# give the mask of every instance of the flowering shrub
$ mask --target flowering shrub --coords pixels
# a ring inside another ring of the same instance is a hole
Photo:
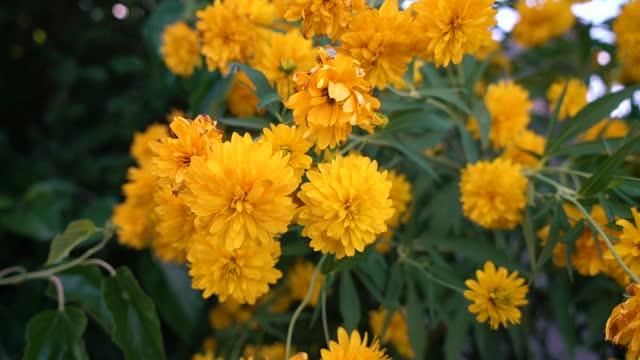
[[[640,354],[640,290],[639,141],[636,107],[623,116],[611,112],[639,91],[637,70],[640,0],[628,2],[611,26],[618,39],[615,47],[586,38],[589,25],[576,21],[569,0],[518,1],[513,5],[522,18],[501,42],[491,37],[498,6],[491,0],[419,0],[411,4],[316,0],[217,0],[212,4],[163,2],[149,21],[159,22],[157,55],[188,91],[190,108],[135,135],[130,152],[137,164],[129,168],[121,202],[103,228],[88,220],[76,220],[54,239],[44,270],[30,271],[18,266],[0,271],[0,285],[15,285],[31,279],[49,279],[57,291],[58,309],[37,314],[28,324],[25,358],[38,357],[49,350],[68,358],[86,358],[83,335],[88,313],[99,322],[128,359],[166,358],[159,318],[188,343],[175,353],[195,359],[335,359],[444,358],[575,357],[579,350],[635,358]],[[94,256],[113,236],[121,246],[152,253],[155,262],[181,275],[190,286],[163,298],[147,298],[127,267],[116,269]],[[102,266],[111,276],[94,275],[101,293],[94,300],[63,295],[87,265]],[[588,99],[587,78],[601,75],[619,90]],[[192,325],[183,322],[166,304],[187,302],[197,310]],[[48,345],[42,330],[65,332],[64,342]],[[92,241],[98,232],[104,236],[80,256],[68,256],[75,247]],[[606,51],[616,58],[609,64],[593,63],[591,55]]]

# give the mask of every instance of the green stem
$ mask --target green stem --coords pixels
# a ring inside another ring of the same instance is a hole
[[[406,258],[402,260],[410,265],[414,266],[416,268],[426,277],[430,280],[442,286],[460,293],[462,294],[464,291],[463,289],[437,278],[432,274],[427,271],[418,263],[412,259]]]
[[[55,286],[57,295],[58,307],[58,311],[60,312],[64,312],[65,306],[64,307],[65,302],[64,297],[64,291],[62,283],[58,276],[54,275],[50,275],[49,279]]]
[[[114,269],[110,264],[105,261],[95,258],[85,260],[83,264],[90,265],[95,265],[100,267],[108,271],[112,277],[116,275],[116,271]]]
[[[289,359],[291,352],[291,346],[293,331],[296,322],[303,310],[309,302],[311,298],[318,275],[320,271],[322,265],[328,256],[329,255],[325,253],[321,258],[314,270],[311,280],[309,288],[304,299],[299,305],[292,316],[288,328],[286,342],[286,346],[285,359]]]
[[[571,196],[575,194],[575,190],[569,188],[545,176],[538,173],[536,173],[532,176],[555,187],[561,195],[565,196]]]
[[[595,221],[581,204],[574,197],[566,196],[561,194],[561,196],[574,205],[581,211],[587,221],[593,226],[603,239],[607,247],[615,259],[622,268],[630,277],[635,283],[640,283],[640,279],[634,272],[629,269],[615,249],[611,241],[608,236],[602,228]]]
[[[330,341],[330,337],[328,327],[326,303],[326,293],[327,279],[326,277],[323,281],[321,291],[321,311],[323,330],[324,335],[327,346],[328,346]]]

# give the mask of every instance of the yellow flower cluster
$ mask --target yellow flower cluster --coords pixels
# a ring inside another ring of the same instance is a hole
[[[296,124],[308,128],[308,135],[317,141],[316,145],[321,149],[333,148],[346,141],[354,126],[358,126],[373,134],[373,126],[382,124],[382,119],[374,112],[380,108],[380,101],[370,94],[372,90],[371,86],[364,78],[365,74],[358,62],[346,55],[338,53],[334,56],[326,49],[320,48],[318,55],[318,65],[308,72],[296,72],[293,77],[296,93],[285,101],[285,107],[293,110],[293,116]]]
[[[409,339],[407,324],[405,319],[406,315],[406,310],[402,309],[403,313],[396,311],[391,315],[384,337],[382,338],[382,342],[385,343],[390,341],[394,346],[400,355],[406,358],[414,358],[415,354],[411,346]],[[370,312],[370,326],[376,336],[382,336],[385,320],[388,315],[388,310],[383,308],[379,310]]]
[[[470,289],[464,291],[464,297],[474,302],[468,308],[471,313],[477,314],[477,320],[482,323],[489,321],[490,325],[493,330],[497,330],[501,325],[506,328],[508,323],[519,324],[521,316],[520,307],[528,303],[526,296],[528,288],[524,278],[518,276],[518,271],[510,273],[503,267],[499,267],[497,270],[493,262],[489,261],[484,264],[484,269],[476,271],[476,280],[470,279],[466,280],[465,285]]]
[[[365,9],[367,4],[362,0],[294,0],[289,2],[284,17],[287,21],[295,21],[302,20],[302,32],[308,38],[312,37],[314,34],[319,36],[326,35],[332,40],[336,39],[346,28],[354,14]]]
[[[337,333],[337,341],[329,341],[329,349],[321,349],[321,360],[349,360],[353,359],[366,360],[386,360],[390,359],[385,353],[385,349],[380,349],[380,345],[378,340],[374,339],[370,345],[367,345],[368,341],[368,336],[366,332],[363,337],[355,330],[349,335],[345,329],[340,326]]]
[[[550,111],[554,111],[557,105],[566,82],[566,92],[558,114],[558,120],[563,120],[575,116],[587,103],[587,95],[588,89],[579,79],[575,79],[561,80],[553,83],[549,88],[547,92],[547,97],[550,103]]]
[[[409,206],[412,199],[412,186],[411,184],[404,175],[393,170],[388,171],[388,179],[392,184],[389,197],[393,203],[393,208],[395,211],[393,214],[387,221],[388,230],[382,234],[380,241],[376,245],[376,249],[382,253],[385,253],[389,251],[391,246],[391,242],[393,238],[393,230],[408,221],[410,217],[410,210]]]
[[[633,0],[624,5],[620,14],[613,23],[613,30],[616,35],[617,46],[617,55],[618,59],[622,64],[622,68],[621,77],[624,82],[640,82],[640,67],[636,64],[640,63],[640,1]]]
[[[532,107],[532,103],[529,99],[529,94],[527,90],[521,86],[511,81],[501,81],[498,83],[489,85],[484,98],[484,102],[491,117],[491,126],[489,132],[489,140],[495,149],[503,148],[511,143],[520,133],[526,129],[530,119],[529,111]]]
[[[538,0],[532,3],[525,0],[520,0],[516,5],[516,9],[520,15],[520,20],[514,27],[512,33],[514,40],[523,47],[533,47],[541,45],[553,38],[561,35],[568,31],[575,23],[575,17],[572,12],[570,2],[563,0]]]
[[[167,27],[162,35],[162,46],[160,50],[164,61],[170,71],[177,75],[184,76],[189,76],[193,74],[194,69],[201,66],[202,62],[200,51],[200,45],[197,32],[193,30],[183,22],[179,21],[174,24]]]
[[[607,119],[602,120],[594,125],[582,134],[580,135],[579,139],[583,141],[593,141],[602,138],[608,139],[609,138],[616,138],[628,136],[627,135],[629,131],[629,127],[626,122],[620,119]]]

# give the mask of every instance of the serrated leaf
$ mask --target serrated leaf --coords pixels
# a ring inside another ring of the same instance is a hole
[[[637,142],[640,140],[640,136],[637,136],[631,140],[603,162],[600,165],[589,178],[584,181],[578,193],[579,197],[589,196],[593,195],[606,189],[613,178],[615,173],[615,170],[619,168],[626,156]]]
[[[146,359],[165,359],[165,354],[160,326],[154,303],[142,290],[129,269],[125,267],[118,269],[116,276],[106,279],[103,284],[103,295],[108,309],[113,319],[113,328],[111,332],[114,341],[124,353],[125,359],[131,360]]]
[[[58,234],[51,243],[49,254],[45,265],[49,265],[60,261],[66,258],[71,250],[96,233],[97,229],[94,223],[90,220],[85,219],[81,219],[70,222],[65,230],[62,234]]]
[[[407,284],[407,326],[411,345],[416,355],[415,359],[424,359],[427,339],[426,338],[426,329],[425,318],[422,305],[420,301],[413,281],[409,281]]]
[[[608,94],[588,104],[574,117],[565,121],[565,127],[556,138],[550,141],[545,151],[545,156],[548,157],[555,154],[562,144],[575,137],[582,132],[590,128],[596,123],[609,116],[611,112],[623,101],[632,96],[634,92],[639,90],[640,86],[630,86],[618,92]]]
[[[102,285],[103,277],[99,269],[93,265],[87,265],[83,266],[77,266],[63,272],[57,274],[63,285],[65,298],[66,303],[75,303],[79,305],[92,316],[107,333],[111,330],[113,325],[111,316],[106,306],[102,292]],[[50,285],[47,289],[47,295],[53,298],[57,297],[54,285]]]
[[[23,360],[47,360],[52,359],[66,360],[68,359],[73,360],[88,359],[88,357],[82,337],[86,328],[87,320],[82,310],[75,307],[67,307],[64,311],[50,310],[39,313],[30,319],[27,325],[26,336],[26,345]]]
[[[339,309],[344,322],[344,326],[348,332],[350,332],[357,329],[361,316],[361,309],[359,296],[351,275],[350,271],[344,271],[341,275],[339,294]]]

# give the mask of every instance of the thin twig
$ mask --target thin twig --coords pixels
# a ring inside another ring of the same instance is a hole
[[[58,306],[58,311],[60,312],[64,312],[65,306],[64,291],[62,283],[58,276],[52,274],[49,278],[50,281],[55,285],[57,294]]]
[[[464,290],[463,289],[437,278],[432,274],[426,271],[420,264],[409,258],[405,258],[403,261],[413,266],[419,270],[422,274],[430,280],[442,286],[458,292],[463,294]]]
[[[83,262],[83,264],[88,265],[96,265],[104,269],[109,272],[112,277],[117,275],[115,270],[110,264],[103,260],[95,258],[91,258]]]
[[[0,270],[0,278],[2,278],[10,274],[15,273],[26,273],[27,271],[24,267],[20,266],[13,266]]]

